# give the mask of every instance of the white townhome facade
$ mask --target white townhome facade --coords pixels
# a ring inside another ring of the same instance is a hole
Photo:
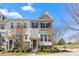
[[[11,48],[17,47],[18,49],[19,45],[22,47],[35,49],[39,47],[49,47],[47,48],[54,46],[52,45],[53,43],[53,37],[52,32],[53,34],[52,29],[52,18],[48,12],[46,12],[41,15],[43,16],[41,16],[37,19],[36,20],[26,19],[6,19],[2,13],[0,13],[0,48],[4,48],[6,50],[13,49]]]

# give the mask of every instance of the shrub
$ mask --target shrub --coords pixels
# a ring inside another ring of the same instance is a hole
[[[39,48],[39,52],[50,52],[51,50],[52,49],[46,48]]]
[[[33,49],[29,48],[25,50],[28,52],[32,52],[30,51]]]
[[[62,38],[58,41],[58,45],[64,45],[65,44],[65,40]]]
[[[12,52],[12,50],[8,50],[8,52]]]
[[[18,49],[13,50],[18,53],[19,52],[21,51]]]
[[[0,52],[4,51],[5,49],[4,48],[0,48]]]
[[[11,49],[14,50],[16,50],[16,48]]]
[[[60,51],[57,47],[53,47],[55,48],[49,52],[59,52]]]
[[[27,52],[26,49],[20,49],[20,52],[24,52],[23,53]]]

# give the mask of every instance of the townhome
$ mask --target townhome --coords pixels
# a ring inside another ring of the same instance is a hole
[[[52,23],[53,23],[52,19],[53,20],[52,16],[47,12],[43,13],[39,18],[35,19],[7,19],[1,12],[0,15],[0,48],[5,48],[3,49],[8,50],[16,47],[17,48],[27,48],[36,49],[40,47],[43,47],[52,48],[53,44],[53,34],[52,36],[53,32],[53,27],[52,29],[53,25]]]

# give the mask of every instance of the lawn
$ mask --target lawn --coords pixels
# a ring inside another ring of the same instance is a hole
[[[10,52],[4,53],[0,52],[0,56],[24,56],[30,54],[28,53],[14,53],[16,52],[12,53],[8,53]]]
[[[65,48],[73,49],[74,48],[79,48],[79,44],[67,44],[66,43]],[[55,45],[55,47],[60,48],[64,48],[64,45]]]

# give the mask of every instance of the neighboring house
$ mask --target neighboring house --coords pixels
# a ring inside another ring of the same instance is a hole
[[[39,47],[43,47],[52,48],[53,44],[52,46],[53,42],[53,37],[52,33],[53,35],[52,28],[53,30],[52,25],[53,21],[52,23],[52,18],[48,12],[46,12],[42,14],[43,15],[39,17],[39,18],[35,20],[29,19],[6,19],[2,13],[0,13],[0,35],[1,33],[0,38],[0,48],[5,48],[5,50],[11,49],[15,47],[15,46],[18,47],[20,46],[18,45],[20,45],[26,48],[30,48],[35,49]],[[17,44],[18,43],[20,44]]]

